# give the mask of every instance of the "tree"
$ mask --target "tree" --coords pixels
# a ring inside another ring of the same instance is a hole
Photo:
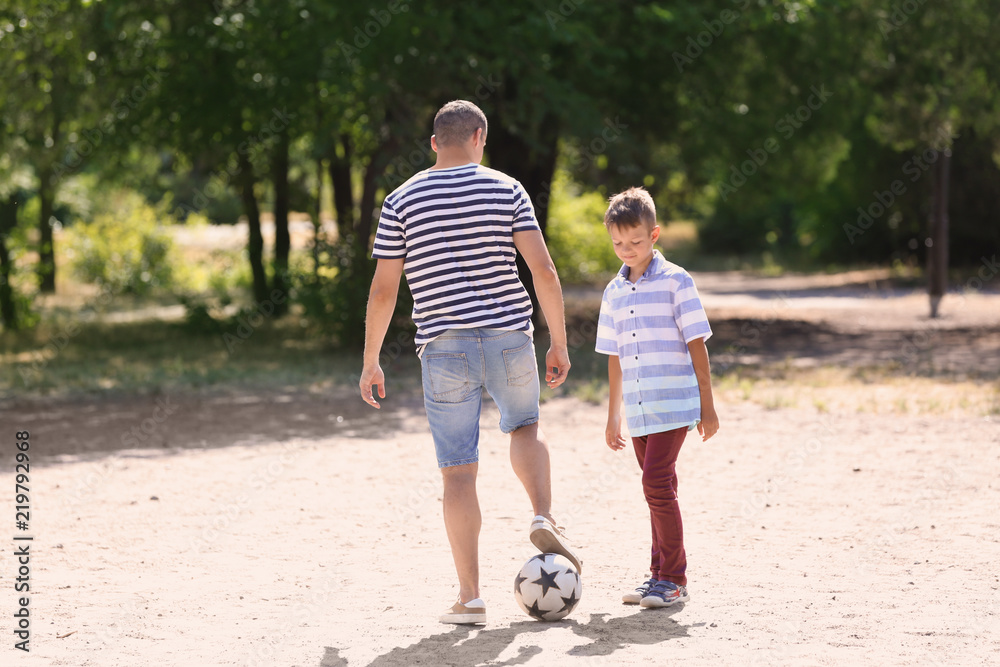
[[[17,226],[17,211],[24,194],[20,192],[14,192],[0,197],[0,321],[7,330],[16,330],[20,327],[11,282],[13,271],[12,261],[6,239]]]
[[[878,30],[883,40],[875,64],[883,74],[878,80],[879,95],[869,123],[883,142],[901,150],[929,148],[925,178],[929,181],[928,288],[931,318],[938,318],[941,302],[947,290],[949,251],[949,196],[951,153],[954,140],[970,128],[987,137],[998,129],[996,109],[1000,106],[1000,91],[990,80],[1000,67],[1000,40],[993,25],[1000,3],[971,0],[959,0],[941,6],[914,2],[874,9]]]
[[[0,21],[11,27],[0,41],[0,90],[5,131],[23,139],[26,147],[24,159],[34,170],[40,204],[38,277],[41,292],[55,292],[56,269],[52,227],[55,202],[61,179],[80,165],[90,153],[81,151],[81,147],[95,148],[86,133],[97,125],[99,109],[103,106],[101,89],[97,87],[89,58],[91,42],[88,8],[78,0],[36,0],[0,10]]]

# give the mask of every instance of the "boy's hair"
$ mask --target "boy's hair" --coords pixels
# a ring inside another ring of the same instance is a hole
[[[609,231],[612,226],[619,227],[634,227],[644,225],[651,230],[656,224],[656,218],[655,205],[649,193],[643,187],[632,187],[611,197],[604,219],[604,225]]]
[[[485,135],[487,128],[487,120],[485,114],[476,104],[463,100],[456,100],[447,103],[439,109],[435,116],[433,124],[433,131],[438,145],[445,146],[460,145],[467,141],[477,129],[482,129]]]

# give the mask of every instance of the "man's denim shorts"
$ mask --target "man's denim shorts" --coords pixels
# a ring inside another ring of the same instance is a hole
[[[438,463],[441,468],[478,462],[479,428],[483,387],[487,390],[500,410],[500,427],[504,434],[537,422],[539,418],[539,376],[532,339],[526,332],[485,328],[448,330],[425,346],[420,354],[425,408],[435,445]]]

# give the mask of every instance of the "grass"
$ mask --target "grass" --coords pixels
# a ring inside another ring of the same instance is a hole
[[[896,415],[989,416],[1000,413],[1000,383],[996,379],[938,375],[933,377],[906,374],[896,363],[852,369],[832,366],[797,369],[781,363],[762,367],[746,367],[735,369],[713,380],[715,396],[727,401],[755,403],[769,410],[809,405],[821,413],[850,412]]]
[[[901,365],[892,363],[852,368],[829,366],[797,368],[786,360],[769,365],[730,367],[726,372],[713,376],[713,390],[717,404],[750,403],[772,411],[807,407],[821,413],[862,413],[916,416],[926,415],[982,417],[1000,415],[1000,382],[996,378],[938,374],[933,376],[909,374]],[[573,364],[569,380],[556,392],[598,405],[605,406],[608,395],[606,358],[585,346],[570,351]],[[544,347],[539,343],[539,355],[544,354]]]
[[[64,304],[49,308],[39,326],[29,331],[0,333],[0,394],[7,396],[47,396],[102,395],[173,392],[236,392],[298,389],[313,392],[356,385],[361,367],[361,351],[336,348],[327,337],[293,314],[277,321],[266,320],[241,337],[238,319],[211,320],[209,331],[196,329],[182,320],[102,321],[95,316],[85,322],[86,308]],[[808,407],[822,413],[866,413],[891,415],[1000,416],[1000,383],[994,378],[946,373],[912,375],[899,363],[852,367],[797,367],[787,360],[763,366],[733,366],[713,379],[717,403],[752,403],[770,411]],[[589,335],[571,339],[572,368],[568,382],[556,391],[543,390],[543,399],[569,395],[599,406],[607,403],[607,357],[594,352]],[[396,389],[420,395],[419,362],[412,350],[404,350],[383,367]],[[539,361],[543,360],[548,340],[543,330],[535,335]]]
[[[185,391],[252,391],[295,388],[317,392],[334,385],[355,385],[361,368],[361,352],[334,349],[320,333],[304,327],[297,318],[291,317],[275,322],[264,322],[245,338],[240,338],[238,322],[222,322],[214,333],[192,331],[183,321],[151,321],[108,324],[99,322],[81,323],[50,321],[32,331],[0,334],[0,392],[6,395],[29,396],[69,396],[81,394],[151,393]],[[415,355],[402,354],[384,371],[403,376],[418,374]]]

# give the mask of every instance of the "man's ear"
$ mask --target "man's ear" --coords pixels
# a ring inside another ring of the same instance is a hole
[[[657,241],[660,234],[660,225],[655,225],[651,233],[651,239],[654,243]]]
[[[438,152],[438,148],[436,139],[436,135],[432,135],[431,139],[430,140],[431,146],[433,151],[436,153]]]

